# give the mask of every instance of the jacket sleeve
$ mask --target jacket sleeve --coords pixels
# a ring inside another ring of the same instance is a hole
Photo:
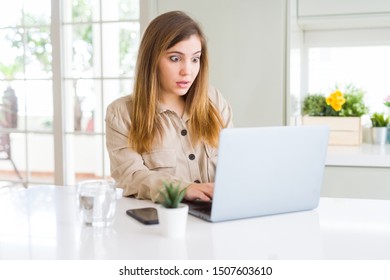
[[[119,187],[124,188],[123,196],[134,196],[139,199],[150,199],[155,202],[159,200],[160,195],[159,190],[162,186],[164,180],[176,182],[181,182],[181,188],[189,186],[190,182],[184,182],[167,173],[149,170],[145,165],[142,156],[131,147],[129,147],[128,137],[130,126],[130,121],[129,112],[123,103],[114,106],[110,105],[107,109],[106,116],[106,144],[110,160],[111,175],[116,181]]]

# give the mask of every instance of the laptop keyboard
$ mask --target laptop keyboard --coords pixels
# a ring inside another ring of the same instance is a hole
[[[190,209],[203,213],[208,214],[212,213],[211,212],[211,205],[213,205],[209,202],[195,201],[186,201],[185,203],[189,205]]]
[[[202,213],[209,214],[211,213],[211,204],[207,206],[195,207],[193,209]]]

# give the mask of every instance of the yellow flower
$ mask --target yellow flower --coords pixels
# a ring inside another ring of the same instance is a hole
[[[340,111],[342,107],[342,106],[346,101],[341,91],[337,90],[336,90],[327,97],[326,100],[327,105],[329,105],[336,111]]]

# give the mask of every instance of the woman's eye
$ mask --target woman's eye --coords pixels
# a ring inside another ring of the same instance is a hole
[[[192,62],[197,63],[200,61],[200,57],[194,57],[192,60]]]
[[[171,56],[169,57],[171,61],[176,62],[177,62],[181,59],[177,56]]]

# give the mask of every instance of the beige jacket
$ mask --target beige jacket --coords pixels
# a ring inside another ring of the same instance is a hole
[[[124,190],[123,196],[134,196],[140,199],[150,199],[154,201],[158,200],[159,194],[163,181],[181,182],[183,188],[195,182],[214,182],[217,158],[217,149],[211,147],[202,143],[195,147],[191,143],[187,128],[188,116],[186,112],[181,119],[176,113],[169,110],[160,109],[159,116],[162,121],[164,132],[162,143],[153,147],[151,152],[139,154],[128,145],[128,135],[131,124],[130,115],[132,96],[128,95],[117,99],[108,106],[106,114],[106,144],[110,159],[111,175]],[[214,88],[210,87],[209,92],[210,99],[219,111],[227,127],[232,127],[232,114],[231,107],[222,96],[219,91]]]

